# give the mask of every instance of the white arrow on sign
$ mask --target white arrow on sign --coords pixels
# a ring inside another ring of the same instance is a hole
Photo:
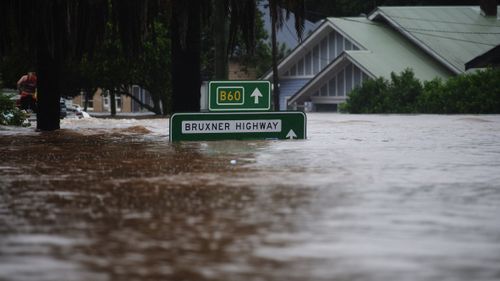
[[[297,136],[293,130],[291,129],[286,136],[286,138],[291,139],[297,138]]]
[[[254,98],[254,103],[257,104],[259,103],[259,97],[263,97],[263,96],[259,89],[257,88],[255,88],[255,89],[251,95],[252,96],[249,96]]]

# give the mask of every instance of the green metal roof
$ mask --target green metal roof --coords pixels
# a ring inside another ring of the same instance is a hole
[[[327,19],[331,26],[345,37],[363,47],[363,50],[352,50],[346,51],[333,61],[312,79],[299,91],[289,99],[289,103],[298,102],[304,102],[322,84],[327,82],[333,73],[339,71],[338,66],[342,67],[342,65],[348,61],[354,64],[361,69],[367,74],[373,78],[382,77],[389,79],[392,72],[399,73],[408,68],[412,69],[417,79],[424,80],[431,80],[435,78],[447,78],[454,74],[445,67],[412,43],[406,38],[391,28],[381,23],[374,22],[362,17],[354,17],[352,18],[329,18]]]
[[[433,6],[421,7],[379,7],[369,16],[369,20],[376,20],[387,21],[390,25],[431,55],[440,61],[455,73],[461,73],[465,71],[465,63],[494,47],[500,44],[500,20],[496,17],[486,17],[481,14],[478,6],[443,6],[439,7]]]
[[[346,51],[349,57],[375,77],[390,77],[391,72],[399,73],[407,68],[411,68],[414,72],[416,77],[422,80],[431,80],[437,77],[444,78],[449,77],[452,73],[445,68],[428,55],[395,31],[382,24],[374,22],[364,18],[358,17],[354,18],[327,18],[331,23],[345,35],[365,48],[365,51]]]

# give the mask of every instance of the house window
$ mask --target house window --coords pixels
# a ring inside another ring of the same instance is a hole
[[[103,106],[105,110],[110,110],[111,101],[109,91],[108,89],[103,95]],[[117,111],[121,111],[122,103],[121,95],[117,94],[115,94],[115,107]]]
[[[299,60],[298,64],[297,75],[300,76],[304,75],[304,60],[303,58]]]
[[[343,50],[343,37],[338,33],[336,33],[336,38],[335,43],[337,52],[336,53],[337,56],[339,56]]]
[[[322,86],[320,90],[320,95],[322,96],[326,96],[328,95],[328,91],[327,88],[328,84],[326,84]]]
[[[93,97],[92,97],[88,99],[87,108],[87,110],[93,110],[94,106],[94,102]]]
[[[93,110],[93,104],[94,106],[93,100],[93,96],[92,96],[88,98],[87,109],[88,110]],[[81,106],[84,107],[85,104],[86,94],[84,91],[81,95],[81,98],[82,102]]]
[[[354,65],[353,68],[354,87],[359,86],[360,86],[361,82],[361,72],[359,68]]]
[[[336,79],[335,77],[333,78],[329,81],[329,90],[328,95],[331,96],[335,96],[336,90]]]
[[[344,80],[345,82],[344,74],[344,70],[341,70],[337,77],[337,96],[343,96],[345,95]]]
[[[353,71],[352,70],[352,64],[349,64],[345,69],[345,73],[346,93],[344,94],[348,94],[352,89],[352,80],[353,82],[352,75]]]
[[[335,44],[335,32],[331,32],[329,35],[329,61],[331,61],[336,58],[337,54],[336,55]]]
[[[320,46],[321,52],[320,58],[321,64],[321,69],[322,69],[327,65],[328,59],[328,53],[327,38],[324,38],[321,42]]]
[[[313,50],[313,74],[317,74],[319,71],[319,62],[320,58],[319,51],[319,46],[315,46]]]
[[[109,109],[110,102],[109,95],[109,91],[106,91],[103,95],[103,105],[105,109]]]
[[[132,94],[135,98],[140,99],[140,89],[137,85],[133,85],[132,88]],[[132,111],[135,112],[140,110],[140,106],[137,102],[133,100],[132,103]]]
[[[116,94],[115,97],[116,110],[119,111],[121,111],[122,105],[122,99],[120,94]]]
[[[312,74],[311,71],[311,52],[308,52],[305,58],[305,73],[306,75],[310,75]]]

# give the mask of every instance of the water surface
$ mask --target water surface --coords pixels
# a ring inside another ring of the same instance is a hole
[[[170,144],[168,140],[168,119],[134,120],[106,120],[102,119],[62,120],[62,130],[50,133],[35,133],[32,128],[0,128],[0,280],[465,280],[500,280],[500,115],[468,115],[438,116],[308,114],[308,141],[229,141]]]

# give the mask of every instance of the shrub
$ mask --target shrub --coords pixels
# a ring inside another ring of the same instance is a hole
[[[352,113],[376,113],[384,111],[383,104],[383,94],[386,90],[387,86],[387,81],[383,78],[379,78],[374,80],[371,79],[366,81],[359,87],[354,88],[349,95],[347,102],[343,107],[342,105],[342,110]]]
[[[422,85],[419,80],[415,78],[413,73],[409,68],[398,75],[391,72],[391,81],[382,78],[366,80],[360,87],[356,87],[349,95],[346,105],[341,108],[351,113],[411,113],[416,111],[416,101],[422,90]]]
[[[444,114],[467,113],[471,114],[488,113],[500,113],[500,69],[490,69],[457,76],[444,81],[440,79],[436,79],[422,83],[416,78],[411,70],[407,69],[399,75],[391,73],[391,82],[381,78],[365,81],[361,86],[356,88],[350,93],[346,104],[341,109],[351,113],[433,113]]]
[[[15,105],[15,101],[11,99],[10,95],[7,95],[0,92],[0,125],[8,125],[21,126],[25,125],[25,121],[27,118],[27,114],[19,110]]]

